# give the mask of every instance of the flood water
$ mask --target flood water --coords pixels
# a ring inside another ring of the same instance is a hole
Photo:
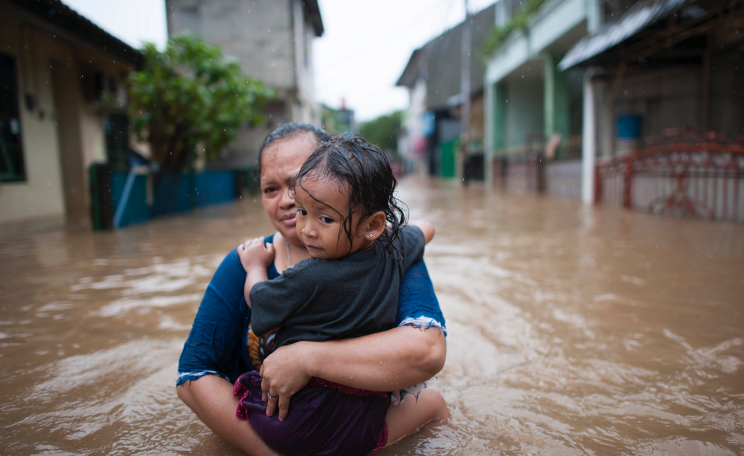
[[[589,208],[570,200],[489,193],[477,188],[459,189],[437,182],[405,180],[400,193],[414,217],[434,222],[438,233],[425,256],[448,326],[447,366],[430,385],[442,391],[454,416],[449,424],[432,425],[379,454],[556,454],[598,454],[720,455],[744,454],[744,226],[668,218],[607,208]],[[243,239],[272,233],[259,203],[249,200],[108,233],[66,230],[59,221],[37,221],[0,227],[0,453],[15,454],[238,454],[213,434],[176,397],[174,385],[178,358],[206,285],[223,256]]]

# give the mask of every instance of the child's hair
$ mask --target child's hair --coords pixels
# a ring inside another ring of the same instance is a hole
[[[302,181],[307,178],[336,182],[344,186],[349,192],[348,215],[339,214],[343,219],[343,228],[350,242],[350,253],[353,245],[352,215],[358,212],[361,214],[359,225],[375,212],[384,212],[388,227],[379,238],[384,249],[397,261],[402,260],[402,252],[396,247],[394,242],[399,236],[401,227],[406,221],[402,202],[394,196],[397,182],[386,154],[378,147],[368,142],[360,135],[348,133],[342,136],[335,137],[321,143],[305,162],[297,175],[293,177],[290,186],[291,191],[298,187],[302,188]],[[323,203],[310,194],[317,202]]]

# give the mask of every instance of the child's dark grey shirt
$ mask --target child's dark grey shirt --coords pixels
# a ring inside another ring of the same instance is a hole
[[[318,341],[358,337],[387,330],[395,327],[399,287],[403,276],[410,266],[423,258],[425,242],[423,233],[418,227],[406,226],[400,230],[400,239],[395,242],[404,259],[396,263],[377,241],[370,249],[357,252],[337,260],[307,259],[284,271],[278,278],[257,283],[250,291],[252,329],[256,335],[261,336],[279,327],[270,350],[299,341]]]

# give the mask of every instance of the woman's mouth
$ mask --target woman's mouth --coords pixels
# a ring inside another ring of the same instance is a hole
[[[285,226],[290,227],[294,227],[296,224],[296,218],[293,214],[292,216],[285,216],[281,218],[281,221]]]

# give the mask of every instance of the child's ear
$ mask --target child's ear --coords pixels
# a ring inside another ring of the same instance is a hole
[[[384,212],[380,211],[374,213],[369,217],[365,220],[363,229],[362,231],[363,235],[366,239],[375,240],[383,233],[386,228],[386,216]]]

